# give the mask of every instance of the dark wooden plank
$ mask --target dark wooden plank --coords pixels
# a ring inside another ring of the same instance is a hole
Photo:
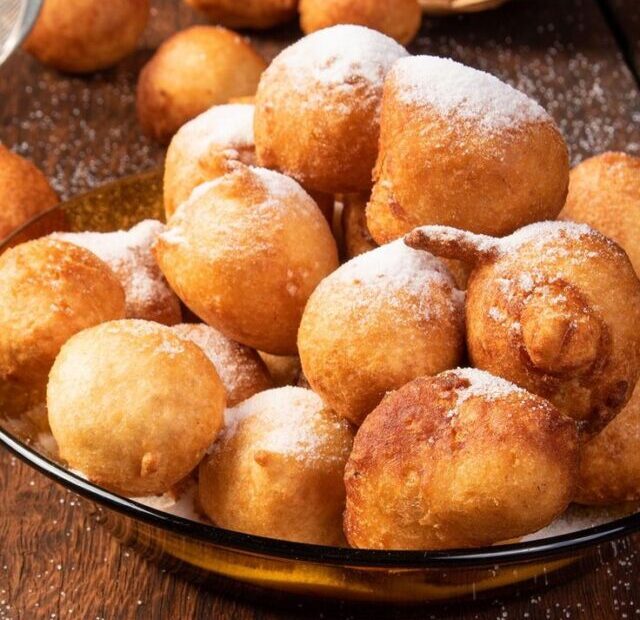
[[[600,0],[603,6],[604,13],[613,20],[613,25],[617,32],[626,57],[631,64],[635,72],[638,81],[640,84],[640,4],[635,0]]]
[[[0,451],[0,618],[214,618],[267,619],[279,617],[424,618],[616,618],[640,616],[639,540],[618,541],[616,558],[597,562],[593,570],[561,586],[516,599],[496,600],[468,607],[373,611],[346,604],[337,607],[293,601],[287,608],[247,597],[232,598],[222,589],[199,586],[168,573],[115,543],[73,496]],[[613,147],[640,154],[640,95],[595,0],[514,0],[498,11],[471,16],[428,19],[412,51],[448,55],[501,76],[535,96],[553,113],[566,135],[574,161]],[[199,19],[184,5],[172,0],[155,0],[153,20],[137,53],[113,70],[87,78],[66,77],[45,69],[21,53],[0,70],[0,139],[41,164],[64,197],[118,176],[160,164],[163,150],[141,136],[134,117],[134,90],[137,71],[163,37]],[[299,34],[294,26],[265,34],[255,40],[269,58]]]

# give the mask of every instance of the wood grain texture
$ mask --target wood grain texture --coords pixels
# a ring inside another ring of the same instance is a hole
[[[374,610],[346,604],[332,605],[291,599],[290,604],[277,606],[265,598],[233,597],[222,588],[205,587],[166,572],[115,543],[73,496],[0,450],[0,618],[238,618],[242,619],[301,618],[477,618],[640,618],[640,539],[620,540],[612,560],[594,560],[593,570],[559,587],[545,588],[517,599],[497,600],[464,607]],[[495,73],[533,95],[550,110],[562,128],[571,147],[573,161],[614,147],[640,155],[640,93],[595,0],[514,0],[497,11],[463,17],[429,18],[411,51],[450,56]],[[135,75],[157,45],[169,34],[200,19],[177,0],[155,0],[151,24],[137,53],[113,70],[85,78],[69,77],[43,68],[21,52],[0,69],[0,140],[31,158],[44,169],[64,197],[113,178],[159,165],[164,150],[140,135],[134,112]],[[268,58],[300,34],[294,25],[255,37],[256,43]]]

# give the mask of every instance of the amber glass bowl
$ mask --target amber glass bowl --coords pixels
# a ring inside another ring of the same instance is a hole
[[[616,519],[606,524],[559,536],[475,549],[457,549],[436,552],[359,550],[294,543],[239,533],[167,514],[110,492],[74,474],[30,439],[27,426],[2,416],[0,411],[0,443],[34,468],[68,489],[87,499],[95,508],[101,522],[121,541],[190,575],[214,579],[227,578],[237,583],[292,594],[393,603],[423,603],[479,598],[500,590],[527,586],[542,587],[577,573],[596,552],[601,558],[612,547],[607,543],[640,530],[640,512]],[[156,171],[107,185],[65,203],[33,220],[0,244],[0,253],[13,245],[60,229],[108,231],[130,226],[147,217],[162,218],[161,173]]]

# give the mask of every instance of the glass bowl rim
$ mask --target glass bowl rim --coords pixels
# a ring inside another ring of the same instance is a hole
[[[317,564],[390,569],[425,569],[482,566],[529,562],[544,558],[569,554],[640,531],[640,511],[614,520],[608,523],[565,534],[530,541],[470,549],[456,549],[432,551],[359,549],[344,547],[333,547],[275,539],[234,531],[176,516],[144,505],[94,484],[38,452],[0,426],[0,444],[38,471],[75,493],[108,509],[165,530],[233,551],[291,561],[303,561]]]

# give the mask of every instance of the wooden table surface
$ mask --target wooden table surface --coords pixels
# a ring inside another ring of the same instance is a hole
[[[316,602],[291,600],[286,606],[229,596],[222,591],[197,585],[166,572],[119,545],[91,519],[78,498],[47,480],[0,449],[0,618],[280,618],[382,617],[391,618],[640,618],[640,538],[617,541],[615,558],[596,562],[591,571],[567,583],[515,599],[493,600],[464,607],[367,610],[344,603],[337,608]],[[640,155],[640,3],[636,0],[515,0],[496,11],[471,16],[427,19],[411,51],[450,56],[494,73],[536,97],[555,117],[570,144],[573,163],[606,149],[620,149]],[[150,24],[137,53],[114,69],[85,78],[64,76],[43,68],[21,52],[0,69],[0,141],[34,160],[49,176],[57,190],[66,197],[105,181],[159,165],[164,150],[140,134],[134,115],[135,76],[156,46],[171,33],[199,20],[193,12],[176,0],[155,0]],[[252,38],[268,58],[300,34],[293,25]]]

